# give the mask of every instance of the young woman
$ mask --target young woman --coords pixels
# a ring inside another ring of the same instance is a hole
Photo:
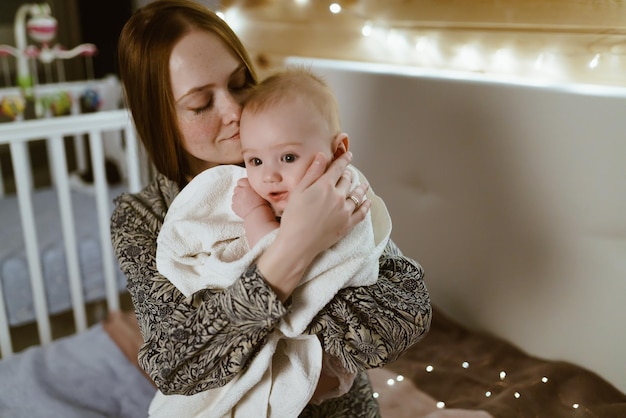
[[[241,43],[224,21],[205,7],[190,0],[158,0],[137,11],[126,24],[119,39],[119,67],[128,105],[139,135],[159,174],[154,181],[138,194],[126,194],[117,199],[111,227],[115,252],[126,276],[144,341],[139,353],[139,363],[163,394],[194,394],[225,385],[245,370],[290,307],[290,295],[316,256],[336,243],[355,225],[364,219],[369,207],[368,203],[357,205],[350,195],[362,202],[367,188],[362,185],[349,193],[352,180],[346,169],[352,154],[346,153],[328,165],[323,156],[316,157],[292,195],[281,219],[281,228],[274,241],[234,284],[223,290],[203,289],[186,298],[167,278],[157,272],[155,260],[157,236],[170,203],[191,178],[209,167],[242,162],[239,126],[241,107],[249,90],[257,81],[251,62]],[[318,337],[325,352],[339,359],[343,368],[358,374],[349,392],[318,404],[308,404],[299,417],[378,417],[379,413],[365,370],[392,362],[426,333],[430,324],[431,309],[421,267],[390,243],[380,260],[379,277],[375,285],[351,288],[349,292],[340,291],[309,325],[306,332]],[[317,394],[333,390],[339,384],[336,378],[323,375],[317,383]]]

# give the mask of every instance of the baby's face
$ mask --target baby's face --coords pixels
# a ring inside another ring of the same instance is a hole
[[[299,183],[318,152],[323,152],[330,163],[333,154],[331,147],[332,139],[329,135],[327,125],[317,112],[312,112],[309,106],[303,103],[290,101],[281,103],[263,111],[253,114],[244,109],[241,117],[240,132],[244,160],[250,185],[259,195],[270,203],[276,215],[281,216],[287,204],[291,190]]]

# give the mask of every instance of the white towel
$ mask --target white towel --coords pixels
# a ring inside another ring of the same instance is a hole
[[[292,311],[284,318],[246,370],[225,386],[190,396],[156,394],[150,408],[150,417],[278,417],[297,416],[310,400],[318,381],[322,365],[322,348],[317,336],[303,335],[303,331],[313,318],[341,288],[374,284],[378,276],[378,260],[390,236],[391,220],[383,201],[370,190],[366,197],[372,201],[371,209],[364,221],[355,226],[347,236],[316,259],[292,294]],[[193,179],[178,195],[169,209],[157,241],[157,267],[182,293],[188,296],[204,287],[224,288],[232,284],[275,238],[276,231],[269,234],[250,250],[244,235],[243,222],[231,209],[232,194],[238,180],[245,176],[245,169],[237,166],[219,166],[204,171]],[[353,187],[365,180],[362,174],[350,165],[354,175]]]

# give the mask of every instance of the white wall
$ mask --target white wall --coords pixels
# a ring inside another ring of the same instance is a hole
[[[443,73],[383,74],[398,68],[354,63],[348,68],[329,61],[304,60],[334,88],[338,97],[344,128],[349,132],[356,165],[365,172],[376,192],[386,200],[395,224],[392,236],[406,254],[418,260],[424,268],[433,303],[467,326],[496,333],[538,357],[571,361],[597,372],[626,392],[626,165],[626,89],[597,90],[559,86],[534,86],[494,82]]]

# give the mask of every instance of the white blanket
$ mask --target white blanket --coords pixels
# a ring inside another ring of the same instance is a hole
[[[310,400],[318,381],[322,364],[322,347],[316,336],[303,335],[303,331],[313,318],[341,288],[373,284],[378,278],[378,260],[390,236],[391,220],[383,201],[370,190],[367,196],[373,203],[365,221],[355,226],[349,234],[332,248],[320,255],[292,294],[292,310],[269,337],[266,344],[244,372],[223,387],[191,396],[157,394],[151,405],[150,417],[282,417],[297,416]],[[169,209],[157,242],[157,267],[182,293],[188,296],[204,287],[224,288],[232,284],[275,238],[276,231],[269,234],[250,250],[247,245],[242,221],[231,209],[232,194],[238,180],[245,176],[245,169],[237,166],[219,166],[205,171],[193,179],[176,198]],[[354,187],[365,179],[354,167],[350,167],[355,175]]]

